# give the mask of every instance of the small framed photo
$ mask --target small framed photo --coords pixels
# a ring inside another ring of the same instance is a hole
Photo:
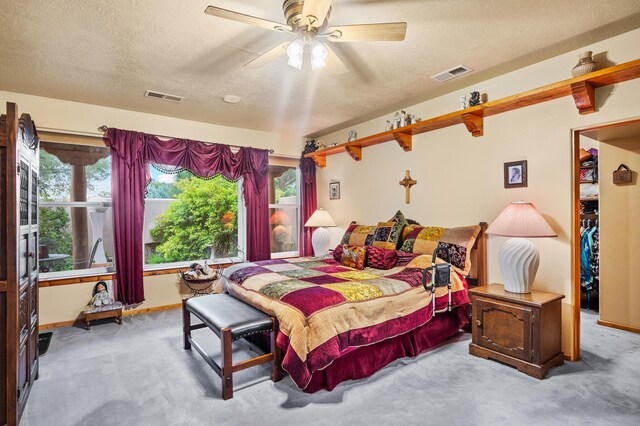
[[[329,184],[330,200],[336,200],[340,199],[340,182],[330,182]]]
[[[511,162],[504,163],[504,187],[506,188],[527,187],[527,163],[526,159],[521,161]]]

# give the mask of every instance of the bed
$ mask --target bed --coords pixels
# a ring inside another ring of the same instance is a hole
[[[282,368],[288,373],[297,387],[306,392],[313,392],[323,389],[331,390],[338,384],[346,380],[368,377],[389,363],[401,357],[414,356],[450,337],[468,322],[469,299],[467,293],[468,285],[485,285],[485,225],[481,225],[466,260],[471,266],[467,277],[453,271],[451,275],[451,300],[453,309],[448,309],[449,298],[446,287],[437,287],[435,294],[435,314],[432,307],[432,294],[422,286],[423,270],[432,264],[431,254],[415,254],[407,256],[391,269],[380,269],[369,267],[358,269],[344,266],[331,255],[321,258],[299,258],[251,262],[235,265],[225,270],[221,279],[227,293],[279,319],[280,327],[277,343],[283,352]],[[432,275],[428,272],[426,278],[429,284]]]

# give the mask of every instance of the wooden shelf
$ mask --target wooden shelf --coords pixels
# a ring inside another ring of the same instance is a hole
[[[344,152],[348,152],[356,161],[362,160],[362,148],[389,142],[394,140],[406,151],[412,151],[412,136],[423,133],[463,123],[474,137],[483,136],[483,117],[494,115],[572,95],[579,113],[584,114],[595,112],[595,88],[606,86],[634,79],[640,77],[640,59],[615,66],[592,72],[583,76],[572,78],[462,110],[431,118],[400,128],[369,136],[353,141],[344,143],[306,154],[305,157],[313,159],[319,167],[326,167],[326,157]]]

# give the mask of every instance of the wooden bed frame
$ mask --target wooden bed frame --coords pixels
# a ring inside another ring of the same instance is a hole
[[[488,222],[480,222],[479,225],[481,229],[479,234],[472,248],[472,257],[475,253],[475,259],[472,259],[472,273],[475,269],[475,274],[470,273],[470,274],[466,279],[469,285],[475,287],[487,285],[487,262],[486,255],[487,251],[486,246],[486,231],[488,227]]]

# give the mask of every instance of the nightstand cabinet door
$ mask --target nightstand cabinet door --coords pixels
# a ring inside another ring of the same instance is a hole
[[[470,354],[487,359],[492,359],[510,365],[527,374],[540,379],[544,378],[551,367],[560,365],[565,361],[561,348],[561,302],[563,295],[535,290],[526,294],[506,292],[501,284],[492,284],[469,290],[472,308],[472,341],[469,346]]]
[[[473,330],[473,341],[486,348],[531,363],[533,355],[532,340],[534,314],[531,307],[520,306],[504,302],[478,297],[476,305],[477,309],[473,312],[475,317],[474,322],[476,326]]]

